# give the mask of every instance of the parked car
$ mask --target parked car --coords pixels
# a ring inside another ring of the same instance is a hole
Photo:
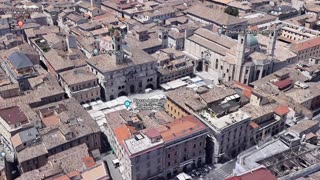
[[[190,173],[190,175],[193,179],[194,178],[197,176],[193,173]]]
[[[210,170],[212,170],[214,168],[210,165],[207,164],[204,166]]]
[[[198,177],[202,174],[196,170],[192,170],[192,174],[193,173]]]
[[[207,174],[209,171],[209,169],[205,167],[203,169]]]

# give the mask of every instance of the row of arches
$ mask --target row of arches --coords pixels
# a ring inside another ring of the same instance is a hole
[[[121,91],[119,92],[117,97],[126,96],[128,96],[128,93],[125,91]],[[135,87],[136,86],[132,85],[130,87],[130,94],[136,93],[135,92]],[[150,88],[148,89],[153,89],[155,88],[153,84],[148,84],[145,89],[146,89]],[[112,100],[116,98],[115,96],[111,95],[110,95],[109,99]]]

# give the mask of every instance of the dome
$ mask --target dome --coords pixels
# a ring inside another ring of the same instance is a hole
[[[257,45],[259,45],[258,41],[254,35],[252,34],[248,34],[246,38],[246,43],[247,47],[259,46]]]

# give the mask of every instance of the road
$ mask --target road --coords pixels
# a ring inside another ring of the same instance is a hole
[[[116,156],[113,154],[111,153],[101,158],[107,163],[110,175],[113,180],[123,180],[122,176],[120,172],[119,168],[120,167],[116,168],[115,167],[113,164],[112,160],[116,159]]]
[[[215,164],[216,168],[212,170],[203,178],[201,179],[208,180],[223,180],[227,177],[231,176],[234,168],[235,166],[236,160],[232,160],[217,167]]]

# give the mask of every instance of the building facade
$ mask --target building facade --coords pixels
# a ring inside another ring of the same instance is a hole
[[[153,89],[157,87],[157,66],[156,59],[142,50],[136,47],[131,47],[128,49],[123,47],[123,36],[117,31],[113,34],[112,49],[109,54],[100,54],[88,60],[88,64],[91,71],[99,78],[99,83],[103,89],[103,96],[106,101],[114,99],[121,96],[126,96],[133,93],[144,92],[145,89],[149,88]]]

